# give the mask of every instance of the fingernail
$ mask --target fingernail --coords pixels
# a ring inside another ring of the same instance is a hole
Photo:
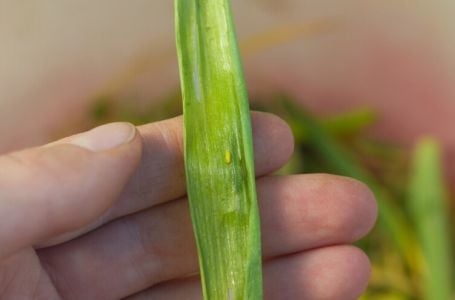
[[[135,126],[129,123],[119,122],[117,123],[112,123],[100,126],[91,130],[77,135],[67,140],[67,144],[68,143],[82,147],[95,152],[99,152],[108,150],[113,149],[127,143],[131,142],[134,138],[136,134],[136,130]]]

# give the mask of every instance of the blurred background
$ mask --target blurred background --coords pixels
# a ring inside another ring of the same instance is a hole
[[[370,287],[363,299],[454,299],[454,238],[455,125],[455,2],[448,0],[252,0],[248,1],[232,0],[252,107],[276,113],[288,121],[295,133],[297,143],[294,158],[280,173],[327,172],[355,177],[369,184],[377,196],[380,209],[378,224],[373,233],[359,244],[369,255],[374,266]],[[39,144],[113,120],[127,120],[140,124],[180,114],[180,94],[174,40],[172,0],[148,0],[32,0],[26,1],[0,0],[0,153]]]

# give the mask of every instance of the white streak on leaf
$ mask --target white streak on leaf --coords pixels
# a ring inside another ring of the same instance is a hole
[[[193,50],[194,56],[193,77],[193,82],[196,99],[199,103],[201,100],[201,88],[199,79],[200,75],[199,69],[200,67],[199,39],[199,35],[197,26],[196,22],[193,22],[193,42],[194,52]]]
[[[230,288],[228,288],[228,300],[233,300],[233,296],[232,289]]]

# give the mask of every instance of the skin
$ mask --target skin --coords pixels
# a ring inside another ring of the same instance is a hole
[[[116,127],[117,134],[130,125],[118,124],[61,140],[46,146],[0,155],[0,299],[201,299],[196,252],[185,194],[182,149],[182,124],[181,117],[139,127],[128,141],[109,148],[104,141]],[[365,185],[352,179],[321,174],[278,177],[269,175],[288,161],[293,149],[293,140],[289,129],[283,121],[270,114],[254,113],[253,120],[257,183],[262,223],[264,262],[264,286],[266,299],[356,299],[366,287],[370,272],[369,261],[365,254],[350,244],[367,234],[374,224],[376,216],[376,205],[372,194]],[[97,132],[97,151],[80,145],[86,136]]]

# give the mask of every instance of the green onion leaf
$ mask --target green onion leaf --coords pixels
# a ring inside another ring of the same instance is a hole
[[[185,164],[189,200],[198,251],[204,298],[218,300],[262,299],[262,280],[259,212],[256,198],[252,138],[248,101],[235,31],[233,23],[229,0],[175,0],[177,49],[179,58],[181,83],[184,102]]]

